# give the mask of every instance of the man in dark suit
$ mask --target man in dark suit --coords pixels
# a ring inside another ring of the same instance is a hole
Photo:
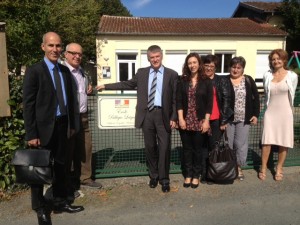
[[[37,148],[40,147],[51,150],[54,160],[53,171],[54,169],[54,180],[52,184],[53,190],[53,209],[57,212],[67,212],[72,213],[84,210],[82,206],[72,206],[66,201],[67,197],[67,189],[65,183],[66,179],[65,166],[65,152],[67,148],[67,138],[74,126],[72,95],[71,76],[70,72],[68,68],[58,63],[62,48],[61,39],[59,35],[53,32],[48,32],[43,37],[43,41],[41,47],[45,54],[44,59],[40,62],[27,68],[25,74],[23,89],[23,112],[26,134],[25,138],[28,142],[28,146]],[[34,183],[31,187],[32,209],[36,211],[39,224],[47,225],[52,224],[50,216],[49,206],[43,195],[43,185],[35,185]]]
[[[128,90],[137,88],[137,102],[135,120],[135,128],[142,128],[144,135],[145,151],[150,180],[149,186],[154,189],[159,182],[162,186],[162,192],[170,192],[169,178],[170,156],[171,142],[170,144],[171,134],[171,129],[175,127],[177,119],[176,106],[176,90],[178,74],[174,71],[162,65],[162,59],[163,57],[161,48],[157,45],[153,45],[148,48],[147,53],[148,61],[152,64],[148,67],[139,69],[134,77],[130,80],[125,81],[112,84],[99,85],[96,90]]]

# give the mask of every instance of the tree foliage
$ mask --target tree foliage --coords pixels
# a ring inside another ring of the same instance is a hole
[[[6,29],[8,61],[10,71],[15,70],[16,74],[20,74],[21,65],[29,65],[40,60],[43,54],[41,50],[42,35],[48,31],[54,31],[61,35],[64,45],[73,42],[79,42],[83,47],[86,59],[94,59],[96,54],[96,34],[101,15],[112,15],[131,16],[128,10],[122,4],[119,0],[87,0],[83,1],[79,0],[41,0],[37,1],[33,0],[2,0],[0,3],[0,22],[6,22]]]
[[[6,33],[8,62],[10,73],[9,79],[10,89],[10,99],[8,103],[11,107],[12,117],[0,117],[0,198],[2,190],[7,190],[14,182],[14,172],[13,168],[10,164],[13,154],[16,149],[24,147],[24,137],[25,133],[22,115],[22,90],[23,76],[19,76],[21,73],[21,66],[26,66],[41,60],[43,56],[41,49],[42,35],[49,31],[54,31],[60,34],[64,43],[76,42],[80,43],[85,51],[86,59],[91,59],[95,58],[96,52],[96,32],[101,15],[114,15],[131,16],[128,10],[121,4],[120,0],[87,0],[83,1],[79,0],[37,0],[0,0],[0,21],[6,23]]]
[[[10,185],[14,183],[15,179],[14,170],[10,164],[13,155],[16,149],[24,147],[24,137],[25,133],[24,126],[24,122],[22,118],[22,90],[23,76],[15,76],[11,74],[9,77],[10,89],[10,99],[7,103],[10,105],[12,114],[11,117],[0,117],[0,179],[0,192],[7,189]]]
[[[288,31],[287,46],[287,51],[289,52],[296,51],[296,50],[300,51],[300,40],[299,42],[300,36],[300,0],[283,0],[281,5],[278,10],[279,12],[283,17],[284,18],[283,25],[282,29],[284,29],[287,33]]]
[[[41,39],[42,34],[48,29],[49,25],[47,19],[48,15],[47,8],[43,7],[43,1],[25,0],[17,0],[13,1],[5,0],[0,2],[0,21],[6,22],[6,35],[7,43],[8,65],[10,70],[15,69],[17,74],[19,74],[22,65],[27,65],[37,61],[38,57],[40,59],[42,54],[40,49]]]

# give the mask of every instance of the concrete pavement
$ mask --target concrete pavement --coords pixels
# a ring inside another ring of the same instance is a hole
[[[84,205],[85,211],[75,214],[52,214],[52,221],[53,225],[149,225],[159,224],[164,225],[218,225],[249,225],[253,224],[260,225],[300,225],[300,167],[284,167],[284,181],[275,183],[269,170],[266,181],[262,182],[257,177],[256,170],[244,170],[245,181],[237,181],[229,185],[201,185],[196,189],[182,187],[183,177],[179,174],[171,175],[171,193],[163,194],[159,185],[155,190],[148,187],[148,177],[130,177],[98,180],[104,185],[104,190],[82,189],[83,196],[77,199],[73,205]],[[7,225],[26,225],[37,224],[36,214],[30,208],[30,195],[29,190],[14,197],[10,201],[0,202],[0,224]]]

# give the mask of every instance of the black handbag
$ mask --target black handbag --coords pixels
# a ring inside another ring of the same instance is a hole
[[[207,170],[207,178],[215,182],[232,182],[237,178],[238,174],[238,168],[236,160],[236,152],[230,148],[228,143],[227,132],[225,131],[223,135],[223,141],[221,136],[220,140],[215,144],[215,145],[213,149],[210,151],[209,156],[209,160]]]
[[[16,183],[27,184],[51,184],[53,179],[53,160],[51,156],[51,151],[46,149],[27,149],[23,150],[16,150],[13,158],[11,162],[15,169],[16,179]]]

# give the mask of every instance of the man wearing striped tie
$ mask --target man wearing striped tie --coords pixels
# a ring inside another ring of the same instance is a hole
[[[147,51],[147,56],[151,66],[138,69],[136,75],[130,80],[120,82],[116,83],[97,86],[97,90],[128,90],[137,89],[137,102],[135,120],[135,128],[142,128],[144,135],[145,151],[150,180],[149,184],[150,188],[155,188],[160,182],[163,192],[169,192],[170,190],[169,170],[170,164],[170,155],[171,145],[170,141],[171,137],[171,130],[175,127],[177,119],[176,106],[176,90],[178,74],[173,70],[163,66],[162,63],[163,56],[161,48],[156,45],[151,45]]]

